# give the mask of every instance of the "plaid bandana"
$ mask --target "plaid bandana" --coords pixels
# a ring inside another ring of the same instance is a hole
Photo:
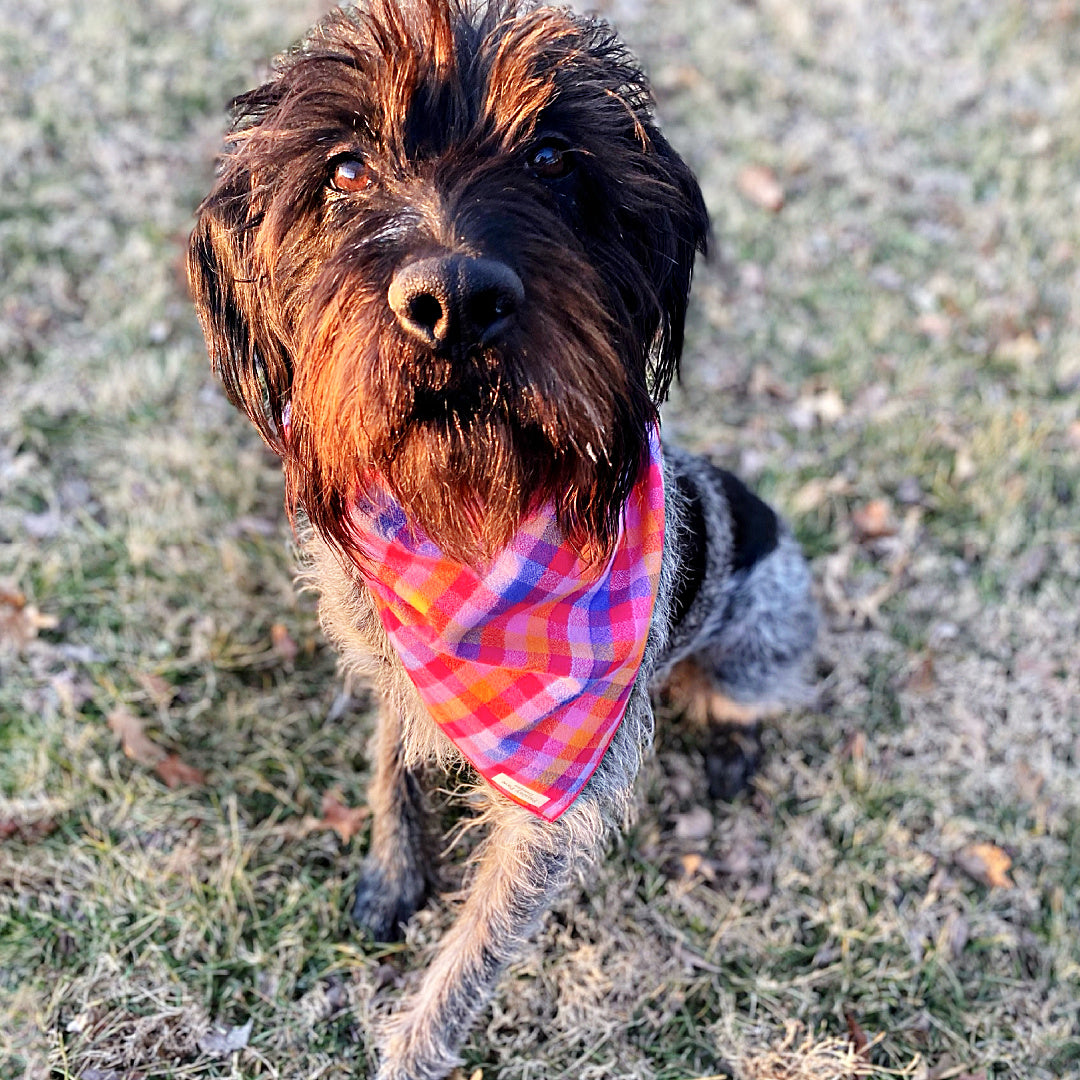
[[[434,720],[481,775],[502,793],[547,820],[554,820],[569,807],[599,763],[621,721],[641,662],[658,586],[664,530],[664,495],[659,436],[655,428],[650,438],[650,463],[627,499],[614,552],[602,570],[584,564],[560,533],[551,504],[531,516],[488,568],[479,572],[449,559],[418,530],[409,526],[399,505],[388,494],[366,494],[356,505],[354,520],[366,557],[356,562],[375,600],[384,628]]]

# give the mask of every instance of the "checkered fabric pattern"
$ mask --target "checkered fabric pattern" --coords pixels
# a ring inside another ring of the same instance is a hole
[[[433,718],[477,770],[502,793],[548,820],[556,820],[575,799],[601,760],[623,716],[631,687],[640,667],[658,585],[664,530],[664,496],[659,435],[654,429],[650,444],[650,463],[628,498],[614,552],[602,570],[584,564],[561,534],[550,504],[528,519],[506,549],[482,573],[447,559],[426,536],[409,526],[399,505],[385,493],[366,493],[355,508],[355,524],[364,553],[356,561],[376,601],[383,626]]]

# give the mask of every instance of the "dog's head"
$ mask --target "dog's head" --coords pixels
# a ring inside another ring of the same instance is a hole
[[[212,357],[228,392],[283,459],[290,498],[331,543],[350,548],[350,512],[358,491],[375,480],[389,488],[408,514],[446,553],[472,563],[506,544],[524,515],[551,499],[565,533],[584,550],[604,551],[614,538],[622,505],[643,464],[649,424],[677,368],[693,260],[706,243],[707,216],[696,180],[656,127],[647,79],[608,26],[561,9],[521,7],[513,0],[372,0],[365,8],[332,14],[278,64],[273,80],[234,101],[236,119],[215,187],[201,206],[189,253],[192,287]]]

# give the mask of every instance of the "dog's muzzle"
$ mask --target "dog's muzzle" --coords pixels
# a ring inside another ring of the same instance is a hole
[[[524,289],[520,278],[512,268],[498,260],[460,255],[421,258],[397,269],[388,290],[388,302],[402,329],[415,339],[434,349],[483,347],[492,344],[507,328],[524,301]]]

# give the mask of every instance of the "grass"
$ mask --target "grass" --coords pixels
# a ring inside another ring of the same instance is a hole
[[[698,171],[715,221],[715,257],[697,274],[684,379],[665,415],[670,435],[744,474],[784,509],[812,557],[825,612],[814,704],[776,724],[755,792],[713,813],[707,838],[680,839],[676,817],[701,806],[701,753],[674,731],[662,732],[638,822],[589,886],[562,902],[544,924],[539,948],[516,964],[466,1050],[466,1077],[682,1080],[733,1072],[742,1080],[851,1075],[915,1066],[914,1076],[1044,1079],[1080,1074],[1080,527],[1080,229],[1074,168],[1080,143],[1080,10],[1069,0],[913,5],[625,0],[610,7],[652,72],[667,131]],[[183,244],[224,128],[223,106],[317,15],[317,4],[157,0],[139,5],[12,7],[0,32],[0,370],[5,408],[0,413],[0,1077],[365,1076],[373,1021],[422,967],[453,914],[445,897],[415,917],[403,945],[376,949],[354,935],[343,913],[365,839],[307,827],[329,791],[350,807],[364,804],[367,703],[361,688],[343,693],[308,599],[296,597],[277,467],[212,383],[181,278]],[[154,768],[125,756],[107,721],[124,708],[155,742],[203,774],[203,782],[169,789]],[[770,215],[739,192],[745,165],[770,165],[786,191],[783,210]],[[1009,855],[1008,886],[991,886],[964,855],[981,842]],[[860,533],[859,512],[881,498],[896,532]],[[849,1032],[877,1041],[853,1062]]]

